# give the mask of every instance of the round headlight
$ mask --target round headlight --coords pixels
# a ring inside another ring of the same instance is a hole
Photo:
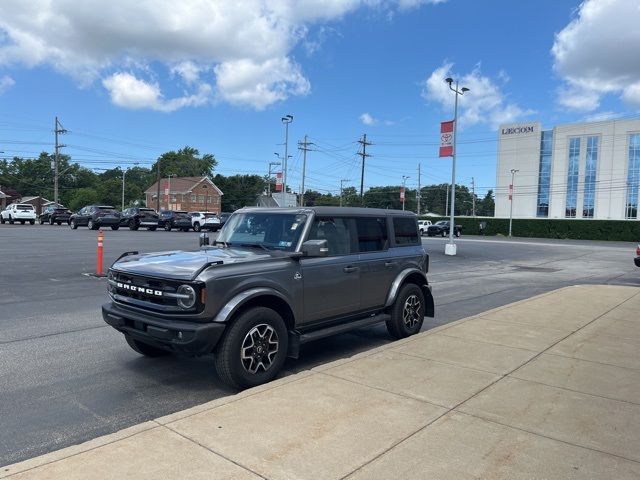
[[[178,298],[177,302],[180,307],[184,309],[188,309],[192,308],[195,304],[197,299],[195,290],[191,286],[187,285],[182,285],[178,288],[177,292],[179,295],[183,295],[185,297]]]

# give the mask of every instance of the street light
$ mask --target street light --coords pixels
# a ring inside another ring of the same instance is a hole
[[[450,224],[449,233],[449,242],[445,247],[445,255],[456,255],[456,245],[454,242],[455,220],[454,216],[455,212],[455,189],[456,167],[456,157],[457,153],[456,149],[457,139],[457,121],[458,97],[469,91],[468,87],[463,87],[459,90],[459,82],[455,80],[455,88],[452,86],[454,81],[450,76],[444,80],[449,86],[450,90],[454,92],[455,96],[454,111],[454,133],[453,144],[452,167],[451,198]]]
[[[272,172],[271,167],[281,165],[281,162],[269,162],[268,175],[268,197],[272,196],[271,195],[270,189],[271,179],[271,174]],[[279,157],[279,155],[278,153],[274,153],[275,155]]]
[[[287,176],[287,172],[288,150],[288,129],[289,125],[293,120],[293,115],[288,114],[280,119],[285,126],[285,153],[283,163],[283,179],[282,206],[285,207],[286,205],[286,196]]]
[[[129,169],[134,167],[130,167],[125,170],[123,170],[122,179],[122,206],[121,210],[124,211],[125,199],[125,177],[126,173]],[[134,165],[135,166],[139,165],[139,162],[135,162]]]
[[[510,170],[511,174],[510,195],[510,210],[509,229],[508,236],[511,237],[512,235],[512,226],[513,206],[514,188],[514,184],[515,174],[520,171],[517,169],[512,169]]]
[[[404,212],[405,208],[406,190],[405,191],[406,180],[411,177],[407,176],[404,175],[402,176],[403,180],[402,189],[403,187],[402,196],[402,209]]]

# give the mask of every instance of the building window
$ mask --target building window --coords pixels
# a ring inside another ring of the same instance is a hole
[[[197,195],[193,194],[191,196],[191,201],[192,203],[196,203],[197,201]]]
[[[542,131],[541,142],[538,187],[537,210],[537,217],[548,217],[549,211],[550,190],[551,172],[552,152],[553,134],[552,130]]]
[[[566,204],[565,217],[570,218],[576,218],[579,167],[580,145],[580,138],[570,138],[568,166],[567,181],[567,189]]]
[[[212,196],[208,196],[208,201],[207,199],[208,204],[212,204]]]
[[[203,195],[198,195],[199,201],[200,204],[204,204],[205,200],[205,196]]]
[[[587,142],[584,188],[583,210],[582,214],[583,218],[594,218],[595,196],[596,178],[598,154],[598,148],[599,138],[596,136],[591,136],[587,138]]]
[[[629,136],[628,165],[626,192],[626,199],[625,218],[630,219],[638,218],[638,196],[640,180],[640,134],[633,134]]]

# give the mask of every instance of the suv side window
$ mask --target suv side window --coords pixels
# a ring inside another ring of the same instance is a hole
[[[351,233],[355,224],[353,219],[341,217],[316,217],[311,227],[308,237],[309,240],[326,240],[329,249],[328,256],[344,255],[348,255],[355,252],[353,246]]]
[[[393,217],[393,224],[395,235],[395,242],[397,246],[408,245],[419,245],[420,243],[416,221],[413,217]]]
[[[386,217],[361,217],[356,218],[359,252],[363,252],[382,251],[388,249],[389,244],[388,239]]]

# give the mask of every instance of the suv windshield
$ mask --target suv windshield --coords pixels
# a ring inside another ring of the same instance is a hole
[[[242,213],[234,214],[225,224],[215,243],[224,243],[228,245],[262,246],[271,249],[277,249],[291,252],[295,249],[308,216],[301,214],[295,214],[263,213],[257,212],[255,213]]]

